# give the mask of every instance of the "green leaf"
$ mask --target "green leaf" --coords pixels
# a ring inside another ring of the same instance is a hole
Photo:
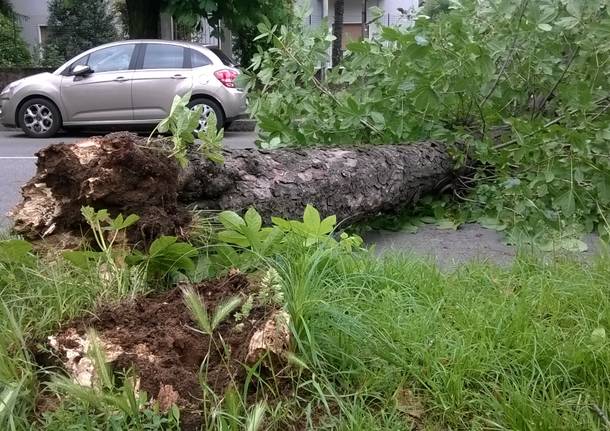
[[[552,26],[548,24],[544,23],[540,23],[542,24],[538,24],[538,28],[543,31],[547,32],[552,30]]]
[[[291,230],[291,225],[290,221],[284,219],[279,217],[272,217],[272,223],[274,224],[284,231],[287,232]]]
[[[247,226],[255,232],[260,230],[262,226],[262,219],[258,212],[252,207],[250,207],[245,214],[244,219]]]
[[[280,242],[284,235],[284,233],[281,228],[275,227],[269,230],[261,246],[260,252],[264,254],[270,250],[276,245]]]
[[[383,26],[385,27],[382,27],[382,36],[385,40],[390,41],[397,41],[401,39],[402,37],[402,33],[398,30],[396,28]]]
[[[566,9],[569,14],[579,20],[582,18],[582,6],[583,0],[567,0]]]
[[[149,254],[152,256],[162,253],[165,249],[176,242],[177,238],[173,236],[161,236],[154,241],[151,245],[149,249]]]
[[[563,212],[565,216],[570,216],[574,214],[576,206],[574,195],[572,188],[562,194],[556,199],[556,203]]]
[[[376,124],[376,125],[381,126],[385,125],[385,119],[383,115],[379,112],[374,111],[369,114],[369,115],[371,118]]]
[[[247,237],[240,233],[232,230],[226,230],[218,233],[218,239],[223,242],[230,244],[234,244],[243,247],[247,247],[251,244]]]
[[[571,17],[562,17],[555,22],[556,25],[560,27],[568,30],[573,28],[579,24],[579,20],[577,18]]]
[[[236,213],[232,211],[224,211],[219,214],[218,218],[225,228],[228,229],[239,231],[242,227],[246,225],[246,222]]]
[[[317,209],[312,206],[313,205],[308,204],[304,210],[303,221],[305,225],[309,231],[313,231],[317,230],[320,224],[320,215]]]
[[[460,224],[453,221],[449,219],[440,219],[436,227],[437,229],[442,230],[457,230],[460,225]]]
[[[412,224],[408,223],[404,223],[404,224],[400,226],[400,231],[408,233],[413,234],[417,233],[418,229],[418,227]]]
[[[482,217],[477,220],[479,224],[480,223],[483,228],[498,231],[502,231],[506,229],[507,225],[501,222],[496,218],[492,217]]]
[[[15,263],[28,264],[33,262],[34,258],[31,254],[32,249],[32,245],[24,240],[14,239],[12,240],[6,240],[0,241],[0,262],[9,263]]]
[[[319,229],[319,234],[327,234],[333,231],[334,228],[336,224],[336,215],[326,217],[320,224]]]
[[[103,257],[103,253],[99,252],[87,251],[64,251],[62,254],[65,259],[69,262],[76,267],[81,269],[88,270],[96,266]]]

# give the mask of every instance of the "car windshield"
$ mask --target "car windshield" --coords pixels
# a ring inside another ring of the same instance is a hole
[[[237,65],[235,61],[233,60],[222,51],[219,48],[213,47],[208,48],[218,57],[225,66],[232,67],[236,67]]]

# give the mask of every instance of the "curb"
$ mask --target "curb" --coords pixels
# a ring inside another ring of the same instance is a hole
[[[256,125],[256,121],[249,119],[237,119],[228,126],[226,130],[233,132],[251,132],[255,131]]]

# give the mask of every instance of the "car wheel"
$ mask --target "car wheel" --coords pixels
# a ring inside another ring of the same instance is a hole
[[[35,98],[27,101],[20,107],[18,114],[18,119],[20,127],[27,136],[37,138],[48,138],[54,136],[61,126],[61,115],[58,109],[54,103],[47,99],[41,98]]]
[[[211,115],[215,115],[216,117],[218,130],[223,129],[225,121],[224,113],[221,107],[214,101],[210,99],[206,98],[195,98],[188,104],[188,108],[195,109],[199,106],[203,106],[202,113],[198,125],[195,130],[195,134],[196,133],[207,128],[208,121]]]

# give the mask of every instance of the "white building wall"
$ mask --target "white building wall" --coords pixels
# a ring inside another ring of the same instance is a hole
[[[407,11],[414,11],[418,6],[420,0],[367,0],[367,22],[372,19],[370,8],[375,6],[381,9],[384,13],[384,17],[380,20],[383,25],[401,25],[410,19],[397,10],[401,8]],[[361,23],[362,17],[362,0],[345,0],[344,23]],[[315,25],[319,25],[323,15],[323,0],[311,0],[309,4],[311,11],[311,16],[305,18],[306,24]],[[330,23],[333,22],[335,0],[328,0],[328,18]],[[305,4],[308,0],[296,0],[300,4]]]
[[[383,25],[396,26],[408,25],[415,11],[418,7],[419,0],[382,0],[382,8],[384,9],[385,13],[383,21]],[[399,8],[410,13],[405,15],[398,10]]]
[[[361,23],[362,19],[362,7],[363,5],[362,0],[345,0],[344,13],[344,23],[350,24],[351,23]],[[383,0],[367,0],[367,21],[371,20],[370,8],[375,6],[378,7],[382,7]],[[334,18],[334,12],[335,0],[329,0],[329,20],[331,23]]]
[[[30,47],[34,47],[40,43],[40,26],[46,26],[49,16],[47,4],[49,0],[11,0],[14,12],[24,17],[20,23],[22,29],[21,33],[23,38]]]

